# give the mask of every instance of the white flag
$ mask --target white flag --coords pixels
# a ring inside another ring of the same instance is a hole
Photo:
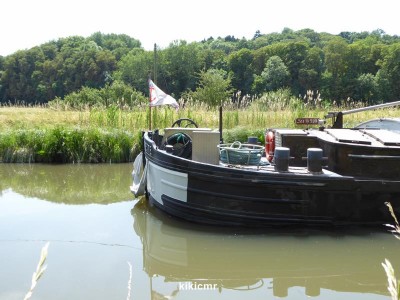
[[[150,106],[171,105],[176,108],[178,109],[179,105],[175,99],[169,95],[165,93],[155,85],[153,81],[149,79],[149,84],[150,102]]]

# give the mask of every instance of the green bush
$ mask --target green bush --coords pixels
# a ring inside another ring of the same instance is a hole
[[[247,142],[249,136],[257,137],[259,142],[262,144],[266,143],[265,142],[265,129],[252,129],[241,127],[236,127],[236,128],[225,130],[223,131],[223,135],[224,143],[232,143],[236,141],[242,142],[243,143]]]
[[[83,109],[100,107],[101,108],[113,106],[125,109],[136,107],[147,101],[147,98],[142,93],[135,90],[135,89],[121,81],[115,81],[111,84],[107,84],[103,89],[99,89],[88,87],[82,87],[79,91],[70,93],[63,98],[65,99],[57,98],[49,102],[50,107],[58,108],[62,107],[67,108],[72,108],[81,110]]]

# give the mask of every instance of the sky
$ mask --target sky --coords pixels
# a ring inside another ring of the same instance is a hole
[[[2,0],[0,4],[0,55],[5,56],[20,50],[27,49],[60,38],[76,35],[87,37],[96,32],[126,34],[140,41],[145,50],[151,50],[155,44],[164,49],[174,40],[199,41],[212,37],[216,38],[231,35],[237,37],[251,39],[257,30],[264,34],[282,31],[285,27],[295,30],[309,28],[319,32],[337,34],[343,31],[359,32],[366,31],[370,32],[379,28],[391,35],[400,35],[400,27],[398,19],[400,1],[396,0],[359,0],[337,0],[333,1],[315,0],[247,0],[243,1],[231,0],[155,0],[149,1],[125,0]]]

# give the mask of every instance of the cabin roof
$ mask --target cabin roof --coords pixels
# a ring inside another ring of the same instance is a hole
[[[313,135],[320,139],[328,142],[332,142],[361,145],[377,147],[400,147],[400,133],[384,129],[366,129],[362,130],[346,129],[326,129],[322,131],[313,130],[309,132]]]

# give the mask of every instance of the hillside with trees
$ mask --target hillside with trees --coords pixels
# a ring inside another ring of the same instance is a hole
[[[136,105],[144,100],[148,92],[147,80],[150,75],[153,79],[156,71],[158,87],[177,98],[185,97],[187,101],[203,101],[213,105],[219,100],[209,95],[219,92],[222,98],[231,95],[261,95],[267,92],[288,87],[293,95],[304,95],[309,91],[321,94],[324,100],[338,102],[349,99],[371,103],[391,101],[400,99],[400,36],[389,36],[379,29],[372,32],[343,32],[338,35],[316,32],[310,29],[296,31],[286,28],[280,33],[263,34],[257,30],[252,39],[238,39],[233,36],[210,38],[198,42],[174,41],[166,49],[157,49],[156,53],[142,49],[140,40],[121,34],[103,34],[98,32],[86,38],[74,36],[53,41],[0,58],[0,103],[23,103],[27,105],[46,103],[52,100],[62,101],[84,92],[89,102],[103,101],[107,106],[107,99],[117,96],[126,99],[126,105]],[[227,92],[217,91],[219,86]],[[154,59],[157,63],[154,71]]]

